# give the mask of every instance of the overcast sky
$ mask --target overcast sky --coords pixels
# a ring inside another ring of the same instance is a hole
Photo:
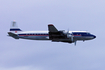
[[[0,49],[0,70],[104,70],[105,68],[105,37],[104,39],[105,33],[105,0],[0,0]],[[77,45],[65,43],[57,42],[46,41],[26,40],[21,39],[17,40],[7,36],[7,32],[9,31],[10,25],[13,20],[17,20],[15,21],[17,22],[19,27],[24,31],[33,30],[31,31],[38,30],[48,30],[48,29],[47,25],[50,23],[54,24],[58,29],[59,30],[84,30],[88,31],[97,36],[97,38],[96,39],[84,42],[77,42]]]

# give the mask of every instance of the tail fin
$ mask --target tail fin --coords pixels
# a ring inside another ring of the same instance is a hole
[[[13,21],[10,29],[11,32],[16,33],[22,31],[20,28],[19,29],[15,21]]]

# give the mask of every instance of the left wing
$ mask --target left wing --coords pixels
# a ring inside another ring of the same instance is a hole
[[[49,23],[48,28],[49,32],[58,32],[58,31],[55,27],[54,25],[50,24]]]
[[[54,42],[59,42],[72,43],[74,42],[76,46],[76,41],[73,40],[73,42],[70,36],[68,37],[67,33],[69,32],[59,31],[57,30],[54,25],[50,24],[48,25],[49,35],[49,39],[53,41]]]
[[[58,31],[55,27],[54,25],[50,24],[48,25],[49,35],[49,39],[53,40],[54,38],[54,40],[57,39],[57,40],[61,39],[65,39],[66,37],[66,35],[62,32],[64,31]]]

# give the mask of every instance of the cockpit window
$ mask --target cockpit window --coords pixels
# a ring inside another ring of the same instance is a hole
[[[91,33],[86,33],[89,34]]]

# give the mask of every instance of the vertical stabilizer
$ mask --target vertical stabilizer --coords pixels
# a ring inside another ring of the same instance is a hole
[[[13,21],[10,28],[10,32],[16,33],[22,31],[20,28],[19,29],[15,21]]]

